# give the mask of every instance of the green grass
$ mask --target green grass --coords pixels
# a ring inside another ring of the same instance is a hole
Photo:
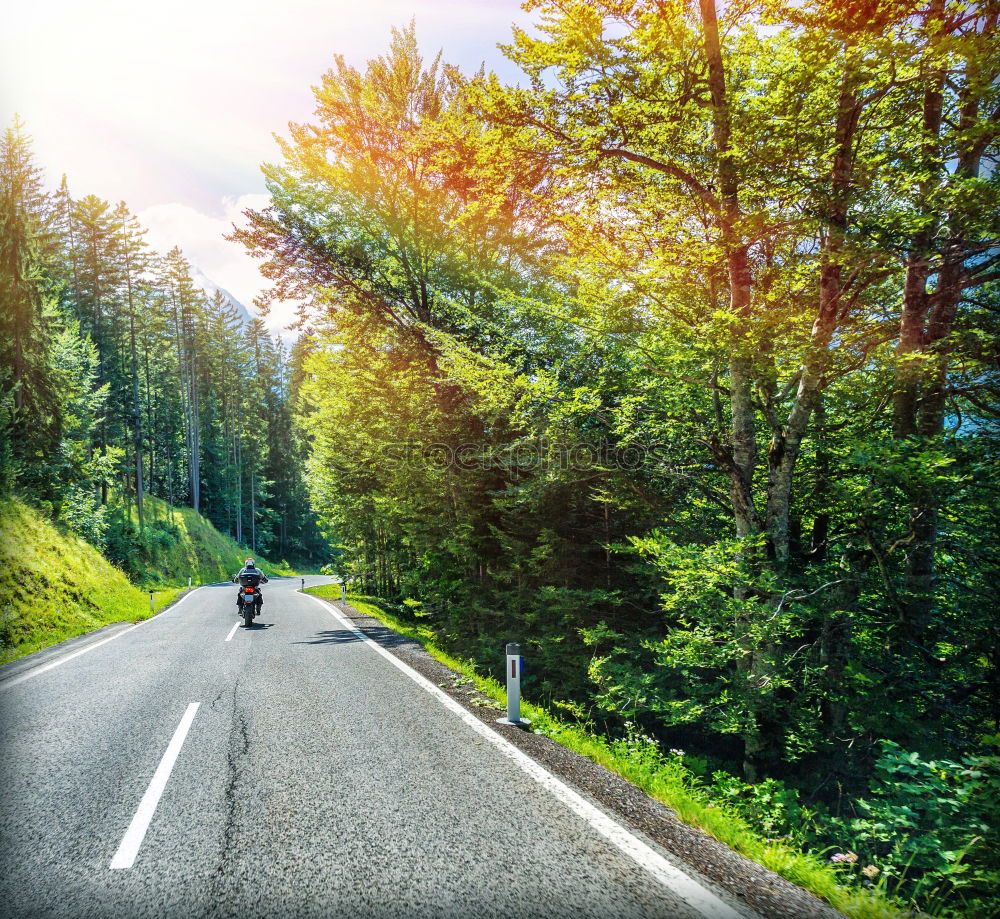
[[[6,662],[111,623],[144,619],[151,615],[148,592],[130,583],[124,574],[81,538],[63,533],[38,512],[14,499],[0,500],[0,662]],[[179,587],[165,586],[154,591],[154,609],[159,610],[174,600],[180,591]]]
[[[584,727],[557,718],[547,710],[522,700],[522,714],[532,722],[532,729],[620,775],[675,811],[685,823],[698,827],[741,854],[816,895],[853,919],[898,919],[912,914],[900,903],[890,898],[880,889],[863,890],[842,885],[837,870],[818,857],[778,842],[768,841],[745,820],[712,801],[696,777],[677,759],[654,754],[649,745],[634,745],[588,732]],[[348,601],[360,612],[375,617],[400,634],[419,642],[435,660],[471,679],[481,693],[506,707],[506,687],[495,679],[478,673],[473,663],[455,658],[436,645],[433,629],[402,620],[371,599],[348,594]],[[339,584],[308,588],[305,592],[332,599],[340,599]]]
[[[17,499],[0,500],[0,664],[112,623],[125,621],[136,622],[151,616],[148,591],[152,589],[155,612],[167,606],[187,587],[189,576],[193,585],[229,580],[242,566],[248,551],[218,531],[202,516],[189,508],[174,509],[159,499],[146,497],[147,521],[168,521],[178,532],[154,541],[145,549],[138,569],[144,574],[137,585],[86,541],[54,525],[42,514]],[[272,564],[258,556],[258,564],[269,574],[294,574],[286,564]]]
[[[249,550],[228,536],[221,533],[204,517],[190,508],[176,508],[153,496],[146,496],[144,503],[146,521],[150,526],[147,532],[155,532],[157,522],[163,522],[178,529],[179,535],[175,538],[154,541],[143,555],[141,566],[144,572],[141,579],[148,585],[186,585],[189,575],[194,584],[215,582],[229,579],[242,567]],[[269,573],[289,575],[297,573],[284,563],[273,563],[260,556],[254,556],[259,565]],[[137,526],[137,515],[133,504],[130,515],[132,520]]]

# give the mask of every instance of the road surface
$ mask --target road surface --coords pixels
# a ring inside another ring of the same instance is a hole
[[[204,586],[144,624],[105,632],[0,670],[0,915],[31,917],[428,917],[592,917],[705,919],[753,915],[727,907],[696,881],[666,879],[649,858],[649,845],[590,805],[576,808],[538,766],[536,773],[445,703],[437,693],[363,640],[325,603],[299,593],[297,577],[267,584],[263,614],[249,631],[240,625],[231,585]]]

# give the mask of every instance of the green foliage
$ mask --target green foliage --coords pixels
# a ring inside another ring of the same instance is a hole
[[[4,599],[0,633],[3,639],[0,661],[5,662],[110,623],[141,620],[150,616],[149,593],[130,583],[123,572],[109,563],[97,550],[77,536],[59,530],[40,513],[17,499],[5,499],[0,502],[0,590]],[[178,587],[155,590],[154,604],[157,611],[176,597]]]
[[[799,791],[776,779],[769,778],[755,784],[748,783],[727,772],[719,770],[713,773],[707,791],[711,798],[752,824],[769,840],[780,839],[798,847],[810,848],[816,837],[815,824],[817,817],[816,812],[802,805]]]
[[[963,757],[961,762],[926,760],[892,742],[884,741],[867,794],[855,800],[841,803],[851,814],[838,816],[822,804],[805,806],[799,790],[773,778],[753,785],[723,771],[715,772],[705,790],[711,799],[759,829],[764,834],[821,855],[849,881],[860,886],[881,888],[902,902],[912,903],[933,916],[993,916],[998,909],[993,897],[1000,868],[998,785],[1000,778],[997,756],[980,753]]]
[[[848,839],[862,862],[879,867],[888,888],[916,903],[927,904],[927,910],[986,916],[999,914],[993,896],[1000,882],[1000,756],[978,754],[965,756],[958,762],[945,759],[929,760],[890,741],[884,741],[868,795],[855,803],[856,817],[830,821],[842,839]]]
[[[827,861],[798,850],[805,838],[766,838],[768,830],[788,829],[787,823],[801,816],[812,820],[812,813],[797,804],[797,793],[770,779],[761,790],[719,771],[708,784],[703,779],[705,761],[676,749],[664,752],[659,742],[629,721],[619,739],[609,739],[572,719],[557,717],[547,708],[522,698],[522,711],[532,722],[532,731],[544,735],[620,775],[677,812],[679,817],[825,900],[847,915],[867,919],[895,919],[906,914],[904,908],[879,886],[862,892],[844,885],[845,877]],[[505,688],[499,680],[484,674],[473,662],[456,657],[441,648],[433,631],[423,624],[414,624],[393,612],[385,602],[375,598],[348,593],[348,602],[360,612],[377,618],[397,632],[421,644],[433,658],[461,675],[451,685],[473,687],[485,698],[502,707],[506,704]],[[306,589],[307,593],[339,601],[340,591],[335,584]],[[573,707],[564,705],[555,707],[567,712]],[[501,672],[502,662],[492,671]]]
[[[298,424],[311,440],[309,494],[337,556],[336,570],[425,629],[446,652],[492,669],[516,638],[529,653],[528,694],[632,746],[620,755],[651,769],[638,736],[690,752],[713,795],[785,840],[780,857],[752,845],[753,857],[780,861],[798,844],[814,853],[790,871],[809,876],[831,845],[860,857],[850,820],[862,820],[882,742],[896,742],[938,763],[978,755],[979,737],[998,722],[999,644],[992,582],[999,563],[996,367],[999,201],[995,12],[948,0],[916,11],[904,4],[868,4],[846,11],[823,0],[725,6],[635,2],[537,3],[534,30],[516,30],[506,52],[525,74],[518,86],[422,61],[411,29],[394,34],[388,55],[357,71],[340,61],[317,90],[317,125],[294,127],[279,166],[265,167],[273,201],[239,237],[265,264],[278,296],[311,294],[315,332],[302,365]],[[899,891],[920,908],[965,909],[943,858],[924,854]],[[873,861],[855,868],[852,883],[877,887],[898,880],[899,864]],[[918,837],[897,821],[888,832],[902,847]],[[961,851],[958,829],[942,851]]]
[[[101,504],[99,497],[89,490],[77,486],[66,489],[60,508],[60,520],[68,526],[71,531],[88,542],[100,551],[107,547],[109,506]]]

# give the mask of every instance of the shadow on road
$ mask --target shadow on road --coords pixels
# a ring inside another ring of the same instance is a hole
[[[417,643],[410,639],[386,627],[377,627],[365,626],[365,632],[379,644],[386,648],[396,648],[404,646],[419,647]]]
[[[361,640],[354,632],[344,629],[332,629],[319,632],[314,640],[308,641],[293,642],[297,644],[319,645],[326,644],[343,644]],[[411,640],[387,628],[376,628],[366,627],[366,634],[385,648],[394,648],[409,644],[414,644]]]
[[[249,626],[240,626],[245,630],[260,630],[267,629],[273,627],[274,623],[253,623]]]
[[[330,644],[340,644],[354,642],[361,640],[354,633],[348,630],[337,629],[335,630],[328,630],[317,633],[317,637],[314,640],[294,642],[294,644],[305,644],[309,645]]]

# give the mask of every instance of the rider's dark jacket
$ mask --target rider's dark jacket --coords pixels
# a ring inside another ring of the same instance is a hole
[[[261,570],[254,567],[245,567],[233,578],[233,583],[238,583],[241,576],[245,574],[255,574],[259,576],[261,583],[268,583],[268,578]]]
[[[233,579],[233,583],[241,584],[240,579],[242,575],[249,574],[259,575],[260,583],[267,583],[269,578],[258,568],[245,566],[240,571]],[[254,606],[259,609],[262,605],[263,601],[262,595],[259,590],[255,593]],[[238,589],[237,598],[237,605],[241,603],[240,596],[240,592]]]

